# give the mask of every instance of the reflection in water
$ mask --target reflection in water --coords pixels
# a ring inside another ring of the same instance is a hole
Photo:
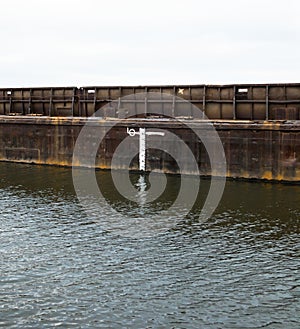
[[[95,214],[95,218],[87,217],[77,200],[72,184],[71,169],[1,163],[0,168],[0,237],[1,241],[0,266],[0,326],[5,328],[76,327],[109,328],[293,328],[299,328],[299,298],[300,294],[299,273],[300,223],[299,197],[300,186],[229,181],[226,185],[225,194],[213,217],[203,225],[196,219],[209,187],[209,180],[201,180],[201,190],[192,213],[163,234],[145,238],[134,239],[103,230],[96,217],[100,215],[112,220],[112,214],[107,213]],[[97,177],[111,205],[122,213],[146,214],[166,208],[175,199],[180,186],[180,179],[176,176],[168,176],[166,189],[158,201],[150,204],[145,203],[145,193],[150,187],[146,176],[131,175],[140,201],[139,207],[121,197],[112,186],[110,173],[98,171]]]
[[[147,185],[145,177],[145,175],[140,175],[138,179],[138,184],[137,182],[136,187],[138,191],[138,196],[139,204],[142,208],[144,206],[147,200],[146,197],[146,193]]]

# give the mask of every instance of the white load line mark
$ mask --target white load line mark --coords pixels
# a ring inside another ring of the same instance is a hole
[[[147,131],[147,133],[145,128],[139,128],[139,131],[137,131],[133,128],[127,128],[127,134],[132,137],[136,135],[139,135],[139,170],[141,171],[145,171],[146,169],[146,135],[151,136],[163,136],[166,134],[162,132]]]

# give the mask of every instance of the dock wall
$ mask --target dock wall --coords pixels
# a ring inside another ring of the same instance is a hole
[[[219,135],[225,151],[227,164],[227,176],[234,178],[260,179],[295,182],[300,182],[300,121],[250,121],[214,120],[213,124]],[[72,166],[72,159],[75,142],[82,128],[86,123],[88,119],[83,117],[55,117],[47,116],[1,115],[0,120],[0,161],[9,161],[53,165]],[[100,130],[106,133],[105,137],[98,150],[95,167],[105,169],[110,169],[112,157],[116,148],[124,138],[128,137],[127,128],[137,128],[141,127],[166,129],[174,133],[187,143],[194,155],[202,175],[210,175],[211,171],[209,159],[203,145],[184,123],[178,122],[146,119],[142,120],[131,119],[119,120],[117,125],[110,129],[110,119],[97,118],[91,128],[94,135]],[[146,166],[147,170],[155,170],[170,173],[178,173],[178,168],[174,159],[155,150],[147,150],[147,161]],[[192,123],[195,130],[204,129],[201,120],[194,119]],[[131,169],[138,169],[138,158],[132,160]],[[137,143],[133,141],[132,145],[138,149]]]

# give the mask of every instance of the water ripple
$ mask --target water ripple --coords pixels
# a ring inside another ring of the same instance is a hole
[[[205,224],[198,223],[192,216],[185,222],[181,222],[173,229],[151,238],[133,239],[117,236],[103,230],[95,218],[87,218],[77,201],[72,190],[70,171],[63,169],[1,164],[0,185],[0,233],[1,243],[0,266],[0,327],[5,328],[166,328],[281,328],[294,329],[299,328],[299,304],[300,290],[299,267],[299,226],[300,211],[295,205],[299,198],[300,187],[228,182],[222,203],[213,218]],[[27,177],[35,177],[33,182]]]

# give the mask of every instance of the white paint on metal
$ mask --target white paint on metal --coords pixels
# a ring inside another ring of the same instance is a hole
[[[146,129],[144,128],[140,128],[139,131],[139,170],[141,171],[145,171],[146,159]]]
[[[135,129],[131,128],[129,128],[131,129],[127,128],[127,135],[128,133],[131,137],[135,136],[136,132]]]
[[[145,128],[139,128],[139,131],[137,131],[133,128],[128,128],[127,126],[127,134],[132,137],[136,136],[134,135],[139,135],[139,170],[141,171],[145,171],[146,169],[146,135],[151,136],[164,136],[165,134],[166,133],[152,131],[148,132],[147,133]]]
[[[164,136],[165,134],[166,133],[158,132],[146,132],[146,135],[152,136],[150,135],[155,136],[153,135],[160,136]]]

